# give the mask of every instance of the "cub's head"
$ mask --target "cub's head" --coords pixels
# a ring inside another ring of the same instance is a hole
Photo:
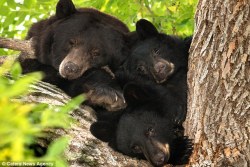
[[[142,19],[136,23],[136,31],[138,35],[139,40],[132,50],[131,55],[125,64],[125,69],[134,74],[143,76],[152,80],[156,81],[157,83],[161,83],[165,81],[181,68],[187,68],[188,52],[189,46],[190,48],[191,38],[185,40],[172,36],[167,35],[162,33],[159,33],[153,24],[146,20]]]
[[[177,164],[184,164],[188,162],[188,159],[192,151],[192,141],[183,135],[184,130],[182,126],[183,120],[180,119],[180,115],[184,112],[182,106],[178,106],[174,99],[170,99],[172,95],[162,89],[162,87],[152,87],[148,85],[139,85],[133,83],[127,84],[124,89],[124,94],[128,107],[123,111],[122,111],[111,119],[106,118],[93,123],[90,129],[93,135],[102,140],[109,143],[114,149],[125,154],[133,157],[144,158],[151,162],[155,166],[163,166],[168,163]]]

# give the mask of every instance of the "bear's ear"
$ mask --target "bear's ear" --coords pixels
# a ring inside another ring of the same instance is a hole
[[[57,2],[56,11],[56,17],[59,19],[64,18],[73,14],[76,12],[76,9],[72,1],[70,0],[59,0],[58,4]]]
[[[157,91],[152,86],[145,84],[128,83],[129,84],[126,84],[123,91],[125,100],[129,106],[130,105],[141,103],[150,102],[152,99],[157,98]]]
[[[92,135],[101,140],[105,142],[109,142],[110,141],[114,138],[115,134],[115,130],[116,130],[114,126],[110,123],[106,121],[98,121],[100,122],[96,122],[92,124],[90,128],[90,133],[91,131]]]
[[[141,20],[137,21],[136,26],[136,31],[138,34],[139,38],[144,39],[154,36],[158,34],[158,32],[154,25],[150,22],[144,19],[139,19]]]

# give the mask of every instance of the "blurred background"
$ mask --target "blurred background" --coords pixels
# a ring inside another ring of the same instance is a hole
[[[159,31],[169,34],[179,35],[179,36],[183,37],[191,35],[193,33],[194,25],[194,15],[196,7],[197,0],[125,0],[73,0],[73,3],[78,7],[90,7],[98,9],[104,12],[115,16],[127,24],[131,31],[135,30],[135,24],[139,19],[144,18],[152,22],[157,27]],[[1,37],[15,38],[20,39],[24,39],[27,32],[32,23],[36,22],[40,20],[48,17],[54,14],[55,10],[56,4],[59,0],[0,0],[0,31]],[[4,55],[13,54],[13,51],[9,51],[5,49],[0,49],[0,55]]]

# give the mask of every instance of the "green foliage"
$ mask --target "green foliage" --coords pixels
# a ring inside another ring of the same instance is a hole
[[[83,97],[80,96],[71,101],[66,106],[49,106],[46,104],[41,104],[25,103],[20,100],[20,97],[32,91],[30,85],[35,83],[42,78],[41,74],[37,72],[28,74],[24,76],[21,76],[21,69],[19,64],[12,61],[6,61],[0,68],[0,133],[0,160],[4,161],[53,161],[60,166],[67,166],[66,161],[62,158],[62,154],[68,143],[69,139],[67,138],[60,138],[49,146],[49,149],[46,155],[40,158],[35,157],[33,151],[28,146],[34,143],[36,137],[40,137],[44,136],[43,129],[50,127],[57,127],[68,128],[72,119],[68,113],[83,101]],[[10,73],[10,77],[6,77],[6,73]]]
[[[115,16],[127,24],[131,31],[135,30],[135,22],[142,18],[145,18],[153,22],[156,27],[162,32],[183,36],[187,36],[193,34],[194,22],[194,14],[197,2],[197,0],[125,0],[73,0],[74,4],[78,7],[91,7],[96,8],[102,11]],[[0,0],[0,32],[2,37],[17,38],[24,38],[26,33],[31,24],[39,20],[46,18],[55,13],[55,7],[58,0]],[[0,55],[5,55],[8,53],[4,50],[0,48]],[[13,54],[13,52],[9,52],[9,54]]]

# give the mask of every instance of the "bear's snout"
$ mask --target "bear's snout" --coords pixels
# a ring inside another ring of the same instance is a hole
[[[70,79],[74,79],[78,77],[79,76],[80,68],[78,65],[70,61],[66,63],[65,63],[61,72],[62,76],[65,78]]]
[[[168,77],[172,74],[174,70],[174,66],[173,64],[168,62],[164,60],[162,60],[158,62],[154,65],[154,68],[153,75],[157,82],[157,83],[161,83],[167,80]]]
[[[153,159],[153,163],[157,166],[162,166],[168,161],[169,157],[168,155],[164,155],[166,154],[161,151],[159,152],[158,153],[154,155]]]
[[[157,64],[156,62],[155,69],[157,73],[164,73],[167,68],[167,64],[162,62],[158,62]]]
[[[78,72],[79,71],[79,67],[74,63],[73,62],[69,62],[65,64],[65,70],[66,74],[73,74]]]

